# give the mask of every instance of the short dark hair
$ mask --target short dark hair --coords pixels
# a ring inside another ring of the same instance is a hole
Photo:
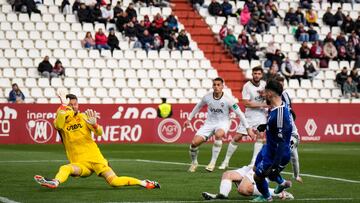
[[[162,103],[166,103],[167,99],[163,97],[162,99],[161,97]]]
[[[253,72],[257,71],[261,71],[262,74],[264,71],[262,67],[261,66],[257,66],[253,68],[252,71]]]
[[[284,80],[284,77],[278,75],[278,76],[275,77],[276,80],[280,82],[284,82],[285,78]]]
[[[275,79],[272,79],[268,80],[268,81],[265,87],[266,90],[270,90],[274,92],[279,96],[282,95],[283,90],[283,86],[280,83],[280,82]]]
[[[73,94],[68,94],[67,93],[66,98],[71,100],[74,99],[78,100],[77,96]]]
[[[221,81],[219,82],[224,83],[224,80],[220,77],[216,77],[218,78],[213,79],[213,83],[215,81]]]

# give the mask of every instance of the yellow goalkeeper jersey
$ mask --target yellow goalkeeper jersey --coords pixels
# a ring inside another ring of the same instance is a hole
[[[76,115],[74,115],[74,111],[69,107],[63,106],[58,109],[56,118],[54,121],[55,128],[58,130],[61,136],[63,144],[64,144],[67,156],[70,163],[78,163],[85,162],[102,163],[107,162],[103,156],[94,140],[93,141],[91,134],[91,130],[95,136],[101,136],[103,132],[102,126],[98,125],[96,129],[85,121],[88,117],[83,113],[79,113]]]

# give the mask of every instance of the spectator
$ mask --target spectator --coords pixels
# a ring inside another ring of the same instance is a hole
[[[346,33],[351,33],[355,28],[355,24],[354,22],[350,16],[351,15],[347,15],[343,22],[342,26],[341,24],[341,29]]]
[[[311,0],[300,0],[300,7],[307,9],[310,9],[311,7],[311,5],[313,1]]]
[[[264,74],[263,80],[267,81],[271,79],[274,79],[279,76],[278,72],[272,65],[266,74]]]
[[[274,13],[274,17],[279,17],[281,20],[282,18],[278,12],[278,8],[277,7],[273,2],[273,0],[269,0],[266,6],[270,7],[270,10],[271,8],[273,15]]]
[[[12,85],[12,90],[10,91],[8,101],[12,103],[23,103],[25,99],[25,97],[21,90],[19,88],[17,84],[15,83],[13,84]]]
[[[40,74],[44,77],[51,79],[52,77],[56,77],[57,76],[54,72],[53,74],[53,67],[49,61],[49,57],[47,56],[45,56],[42,62],[39,63],[38,70]]]
[[[283,60],[285,57],[283,53],[278,49],[277,49],[275,53],[272,57],[271,59],[272,63],[274,61],[276,61],[279,67],[282,66]]]
[[[126,11],[123,11],[122,13],[121,11],[116,21],[116,27],[119,32],[123,32],[125,30],[126,26],[130,21],[130,19]]]
[[[159,50],[164,47],[164,41],[159,34],[156,33],[154,36],[154,45],[153,49],[156,50],[160,51]]]
[[[337,26],[341,26],[342,25],[345,18],[345,16],[342,12],[342,8],[340,7],[338,7],[338,9],[334,16],[335,18],[335,19]]]
[[[94,8],[94,9],[91,10],[91,13],[94,18],[94,21],[105,24],[106,26],[107,22],[107,19],[105,18],[103,18],[102,11],[99,4],[96,4]]]
[[[356,59],[356,52],[355,47],[352,41],[349,40],[347,44],[346,45],[346,55],[347,53],[346,60],[348,60],[349,62],[351,61],[355,61]]]
[[[177,27],[175,30],[173,29],[169,26],[168,27],[168,23],[169,22],[165,21],[163,26],[159,29],[159,33],[158,33],[159,35],[162,39],[163,40],[167,39],[167,41],[170,37],[170,33],[173,32],[177,32]]]
[[[291,77],[298,80],[299,82],[300,85],[301,83],[301,79],[303,79],[305,74],[305,70],[303,66],[301,65],[300,60],[301,59],[297,59],[293,64],[292,68],[293,66],[294,75]]]
[[[261,33],[261,28],[260,30],[259,24],[258,17],[253,15],[248,23],[246,27],[247,32],[251,34],[252,33]]]
[[[126,27],[125,30],[125,36],[131,41],[135,41],[137,40],[136,35],[137,37],[137,29],[135,28],[133,23],[131,22],[129,22]]]
[[[337,59],[343,61],[343,60],[347,60],[347,56],[346,47],[343,45],[341,45],[337,47],[337,51],[338,55],[337,54]]]
[[[189,44],[190,44],[189,40],[186,34],[185,30],[181,30],[179,36],[177,38],[177,49],[182,50],[190,50]]]
[[[336,48],[333,43],[329,42],[325,43],[323,48],[324,52],[324,56],[326,59],[333,60],[337,58],[338,53]]]
[[[78,14],[77,13],[80,8],[80,3],[81,5],[80,0],[75,0],[72,7],[72,11],[74,14]]]
[[[226,17],[232,14],[232,6],[229,2],[229,0],[224,0],[222,4],[221,3],[223,17],[224,16]]]
[[[293,65],[290,61],[288,57],[286,57],[284,61],[281,65],[281,72],[284,76],[287,81],[291,78],[292,78],[294,74],[294,70]]]
[[[296,29],[295,35],[296,39],[301,42],[308,42],[309,40],[309,35],[307,29],[306,31],[302,23],[300,23],[297,30]]]
[[[146,15],[144,17],[144,23],[145,27],[149,28],[151,26],[151,22],[149,17],[150,16]]]
[[[202,7],[204,3],[204,0],[192,0],[190,1],[193,6],[194,9],[199,10],[201,6]]]
[[[323,41],[324,44],[328,42],[330,42],[334,44],[335,44],[335,41],[332,37],[332,33],[330,31],[326,36],[324,40]]]
[[[316,30],[315,30],[313,25],[310,25],[308,31],[309,37],[309,41],[311,42],[318,41],[319,39],[319,35]]]
[[[62,67],[62,63],[59,59],[57,60],[56,61],[52,72],[56,74],[58,76],[56,77],[65,76],[65,70],[63,66]]]
[[[358,33],[360,29],[360,14],[355,22],[355,29]]]
[[[60,9],[61,13],[65,14],[63,15],[70,14],[71,14],[70,9],[70,4],[69,0],[63,0],[61,4]]]
[[[211,0],[211,2],[208,8],[208,11],[210,15],[215,16],[221,16],[222,14],[222,8],[220,4],[221,3],[219,3],[215,0]]]
[[[103,7],[101,8],[102,18],[106,20],[106,22],[115,23],[114,16],[114,12],[112,8],[111,9],[111,4],[107,4],[106,7]]]
[[[110,49],[109,45],[107,44],[108,40],[107,36],[103,33],[102,28],[99,28],[98,32],[95,35],[95,43],[96,47],[100,52],[102,48],[103,49],[108,49],[106,50]]]
[[[267,8],[265,11],[265,19],[268,23],[269,22],[270,25],[275,26],[275,17],[272,10],[267,6],[266,8]]]
[[[224,39],[225,40],[223,40],[226,47],[231,49],[233,45],[237,42],[236,38],[233,34],[233,30],[231,29],[229,29],[229,31],[227,35]]]
[[[268,44],[268,46],[266,48],[265,55],[266,53],[266,58],[269,59],[274,55],[277,49],[276,45],[275,47],[275,43],[274,41],[270,41]]]
[[[310,50],[310,54],[311,58],[313,58],[322,59],[324,56],[324,51],[322,45],[318,42],[320,41],[315,41],[312,46]]]
[[[154,48],[154,39],[152,35],[150,34],[148,30],[145,30],[143,35],[139,40],[141,44],[142,48],[143,49],[147,51],[149,51],[149,50]]]
[[[14,3],[13,6],[15,10],[16,11],[26,13],[30,16],[32,12],[41,14],[41,11],[37,9],[36,5],[34,0],[21,0],[19,1]]]
[[[109,31],[110,31],[108,37],[108,39],[107,44],[108,44],[110,48],[112,53],[113,53],[113,50],[116,49],[120,50],[119,43],[119,41],[116,35],[115,36],[115,31],[112,27]]]
[[[237,58],[237,60],[246,59],[247,59],[248,53],[247,55],[247,50],[245,46],[245,45],[242,44],[242,40],[239,38],[237,42],[237,43],[234,44],[231,49],[231,54],[232,52],[233,56]]]
[[[173,112],[172,113],[172,108],[171,104],[170,104],[166,102],[166,98],[161,98],[162,102],[160,105],[158,105],[157,113],[159,118],[168,118],[172,116]]]
[[[310,58],[310,48],[308,46],[307,42],[303,42],[301,47],[299,51],[300,53],[300,57],[301,59]]]
[[[246,45],[247,43],[248,45],[249,40],[247,35],[246,30],[245,30],[241,31],[242,32],[238,35],[239,36],[237,37],[242,39],[242,44]],[[254,34],[253,32],[252,36]]]
[[[174,13],[172,11],[171,14],[167,17],[166,22],[169,24],[166,26],[170,27],[170,29],[176,32],[178,32],[178,22],[176,18]]]
[[[256,53],[259,51],[260,51],[259,43],[257,39],[255,34],[252,34],[250,39],[248,43],[247,51],[248,55],[248,59],[250,60],[252,59],[259,60],[259,58]]]
[[[307,58],[305,61],[304,68],[305,72],[304,74],[304,78],[307,79],[313,80],[319,72],[317,68],[315,67],[310,58]]]
[[[91,14],[89,10],[87,9],[85,4],[81,2],[80,7],[77,13],[79,21],[81,24],[85,22],[86,23],[92,23],[94,22]]]
[[[288,26],[292,25],[295,26],[299,24],[298,18],[296,14],[294,12],[293,8],[290,7],[287,13],[285,14],[284,23]]]
[[[347,68],[345,67],[343,67],[342,71],[336,75],[336,82],[341,89],[343,93],[343,88],[344,84],[347,79],[348,74],[347,73]]]
[[[91,33],[89,32],[87,32],[85,37],[81,42],[83,47],[86,48],[90,49],[91,48],[96,48],[95,39],[93,38]]]
[[[175,32],[171,32],[168,44],[168,48],[171,50],[175,50],[177,42],[177,37]]]
[[[358,43],[359,45],[359,37],[356,32],[357,31],[352,31],[351,36],[350,34],[348,41],[350,42],[351,41],[355,47]]]
[[[306,20],[304,15],[301,9],[301,7],[298,7],[295,13],[297,17],[299,23],[303,23],[301,24],[306,25]]]
[[[323,17],[323,21],[325,24],[331,26],[329,27],[337,26],[337,20],[335,16],[335,14],[334,16],[331,12],[331,7],[328,7],[326,12],[324,13]]]
[[[276,60],[272,61],[272,63],[270,67],[270,70],[272,68],[273,69],[277,72],[279,72],[280,69],[278,64]]]
[[[351,76],[349,75],[347,78],[347,79],[343,86],[343,93],[346,99],[347,98],[353,98],[351,97],[359,98],[359,96],[357,86],[353,81]]]
[[[312,9],[309,9],[306,13],[306,21],[308,25],[319,26],[317,22],[318,17],[316,12]]]
[[[117,1],[117,2],[114,8],[113,9],[113,15],[115,20],[122,15],[123,9],[121,7],[121,1]]]
[[[350,74],[351,78],[352,76],[353,82],[357,84],[357,88],[359,91],[360,85],[360,77],[358,73],[358,69],[355,67],[351,70]]]
[[[128,8],[127,6],[126,12],[128,15],[129,19],[132,19],[133,17],[137,17],[137,13],[135,9],[134,10],[134,5],[133,3],[129,3]]]
[[[255,10],[256,4],[252,1],[254,0],[249,0],[245,1],[245,3],[244,8],[245,6],[250,10],[248,11],[253,12]]]
[[[221,40],[223,41],[227,35],[229,30],[227,26],[227,22],[225,21],[221,28],[219,32],[219,36],[220,40]]]
[[[245,24],[246,26],[251,18],[251,14],[247,6],[245,5],[242,11],[241,12],[240,17],[240,21],[241,25],[245,26]]]
[[[156,16],[155,16],[153,21],[155,24],[156,29],[160,29],[163,25],[164,22],[163,18],[160,13],[157,13]]]
[[[258,22],[259,26],[258,24],[259,31],[260,33],[265,32],[269,32],[270,27],[270,23],[272,23],[268,21],[268,18],[267,20],[264,13],[260,14],[260,16]]]

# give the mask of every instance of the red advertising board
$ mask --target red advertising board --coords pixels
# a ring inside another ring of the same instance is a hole
[[[94,138],[98,143],[189,143],[196,132],[201,126],[206,116],[206,109],[198,113],[192,121],[190,126],[185,129],[182,128],[184,122],[194,106],[193,104],[179,104],[173,105],[173,117],[168,119],[161,119],[157,117],[156,105],[134,104],[84,104],[80,106],[80,110],[85,110],[89,108],[96,110],[99,117],[98,122],[103,126],[104,130],[103,136]],[[294,108],[297,115],[296,123],[301,137],[301,142],[360,142],[360,105],[356,104],[295,104]],[[38,143],[47,144],[61,143],[60,139],[52,124],[58,104],[0,104],[0,144],[34,144]],[[232,116],[230,131],[223,141],[229,141],[234,134],[239,123],[239,119],[232,112]]]

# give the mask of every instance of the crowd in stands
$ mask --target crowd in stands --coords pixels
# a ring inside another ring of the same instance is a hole
[[[63,66],[62,67],[62,63],[60,60],[56,60],[54,66],[50,63],[49,58],[48,56],[45,56],[42,62],[40,62],[38,66],[38,70],[41,76],[51,79],[51,78],[56,77],[65,76],[65,70]]]
[[[358,75],[358,71],[356,67],[354,67],[351,71],[349,75],[346,67],[342,67],[344,68],[336,75],[336,82],[341,89],[343,94],[346,98],[350,98],[352,97],[359,98],[360,82],[360,76]]]
[[[9,93],[8,101],[11,103],[23,103],[25,99],[25,97],[21,90],[19,88],[17,84],[15,83],[13,84],[12,85],[12,89]]]

